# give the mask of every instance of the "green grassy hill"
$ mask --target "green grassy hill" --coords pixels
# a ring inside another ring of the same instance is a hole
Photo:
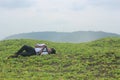
[[[0,41],[0,80],[120,80],[120,38],[106,38],[98,40],[92,42],[82,43],[56,43],[47,41],[35,40],[24,39],[12,40],[8,40]],[[37,43],[44,43],[48,45],[48,47],[52,47],[56,48],[58,54],[52,55],[34,56],[28,57],[24,57],[20,56],[17,58],[6,59],[6,58],[16,52],[21,46],[25,44],[28,45],[33,46]]]

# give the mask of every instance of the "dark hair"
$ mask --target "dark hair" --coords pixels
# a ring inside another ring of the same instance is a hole
[[[51,54],[56,54],[56,52],[55,48],[51,48]]]

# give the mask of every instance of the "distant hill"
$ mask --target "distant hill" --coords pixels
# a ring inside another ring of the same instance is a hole
[[[75,32],[37,32],[25,33],[17,34],[9,36],[6,38],[4,39],[31,39],[42,40],[46,40],[56,42],[77,42],[75,43],[80,42],[86,42],[96,40],[101,38],[110,37],[120,37],[120,35],[114,33],[110,33],[99,31],[94,32],[96,31],[77,31]]]

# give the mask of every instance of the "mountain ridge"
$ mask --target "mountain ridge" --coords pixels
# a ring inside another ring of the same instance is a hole
[[[68,32],[61,32],[49,31],[45,31],[43,32],[37,32],[23,33],[12,35],[5,38],[6,39],[31,39],[42,40],[46,40],[56,42],[74,42],[72,43],[86,42],[96,40],[101,38],[110,37],[120,37],[120,35],[114,33],[110,33],[101,31],[82,31]]]

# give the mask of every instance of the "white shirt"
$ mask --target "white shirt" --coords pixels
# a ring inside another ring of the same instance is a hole
[[[49,53],[47,52],[42,52],[41,55],[45,55]]]
[[[35,52],[38,53],[43,49],[41,48],[35,48]]]
[[[42,49],[43,48],[35,48],[35,50],[36,54],[40,52]],[[41,54],[41,55],[45,55],[48,54],[47,49],[46,51],[46,47]]]

